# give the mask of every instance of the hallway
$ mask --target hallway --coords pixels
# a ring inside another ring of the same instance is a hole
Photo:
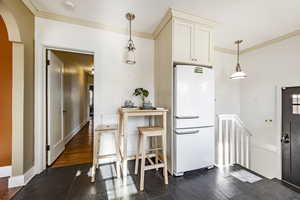
[[[75,135],[73,139],[67,144],[64,151],[58,158],[50,167],[50,168],[54,168],[66,166],[76,165],[80,164],[91,163],[92,161],[92,155],[93,133],[93,124],[91,120],[90,122],[85,125],[80,131],[77,135]]]

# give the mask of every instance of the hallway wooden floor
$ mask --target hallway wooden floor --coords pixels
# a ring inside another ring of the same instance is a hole
[[[92,135],[93,128],[93,124],[91,120],[87,125],[82,128],[78,134],[74,136],[74,137],[66,146],[64,151],[59,157],[50,167],[51,168],[52,168],[75,165],[89,163],[93,162],[92,161],[92,156],[93,134]]]
[[[21,188],[21,187],[12,188],[8,188],[8,179],[10,178],[6,177],[4,178],[0,178],[0,200],[8,200],[16,194]]]

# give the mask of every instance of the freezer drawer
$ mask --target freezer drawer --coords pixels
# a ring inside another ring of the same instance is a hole
[[[192,129],[181,129],[175,131],[175,174],[181,174],[184,172],[188,171],[202,168],[209,167],[215,164],[215,146],[214,131],[214,127],[206,127],[208,128]]]

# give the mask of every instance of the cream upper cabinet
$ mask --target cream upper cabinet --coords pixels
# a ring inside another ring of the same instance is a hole
[[[203,28],[203,27],[196,24],[195,26],[194,24],[194,35],[193,46],[194,52],[193,57],[197,63],[204,65],[211,65],[212,42],[211,35],[211,30]]]
[[[211,30],[200,25],[196,23],[187,22],[179,20],[174,20],[173,27],[174,25],[173,32],[173,58],[175,62],[180,62],[196,64],[203,65],[211,65],[212,41]]]
[[[174,31],[173,46],[173,53],[174,59],[175,61],[186,62],[190,62],[192,58],[192,47],[193,29],[193,25],[187,23],[176,21],[174,23],[173,33]]]

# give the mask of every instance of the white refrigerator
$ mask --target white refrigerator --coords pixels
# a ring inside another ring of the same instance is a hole
[[[214,112],[215,104],[214,77],[214,72],[212,68],[187,65],[176,65],[174,75],[174,140],[173,145],[174,155],[174,167],[173,171],[175,176],[180,176],[184,174],[184,172],[202,168],[209,168],[214,166],[215,160],[215,139],[214,126],[215,116]]]

